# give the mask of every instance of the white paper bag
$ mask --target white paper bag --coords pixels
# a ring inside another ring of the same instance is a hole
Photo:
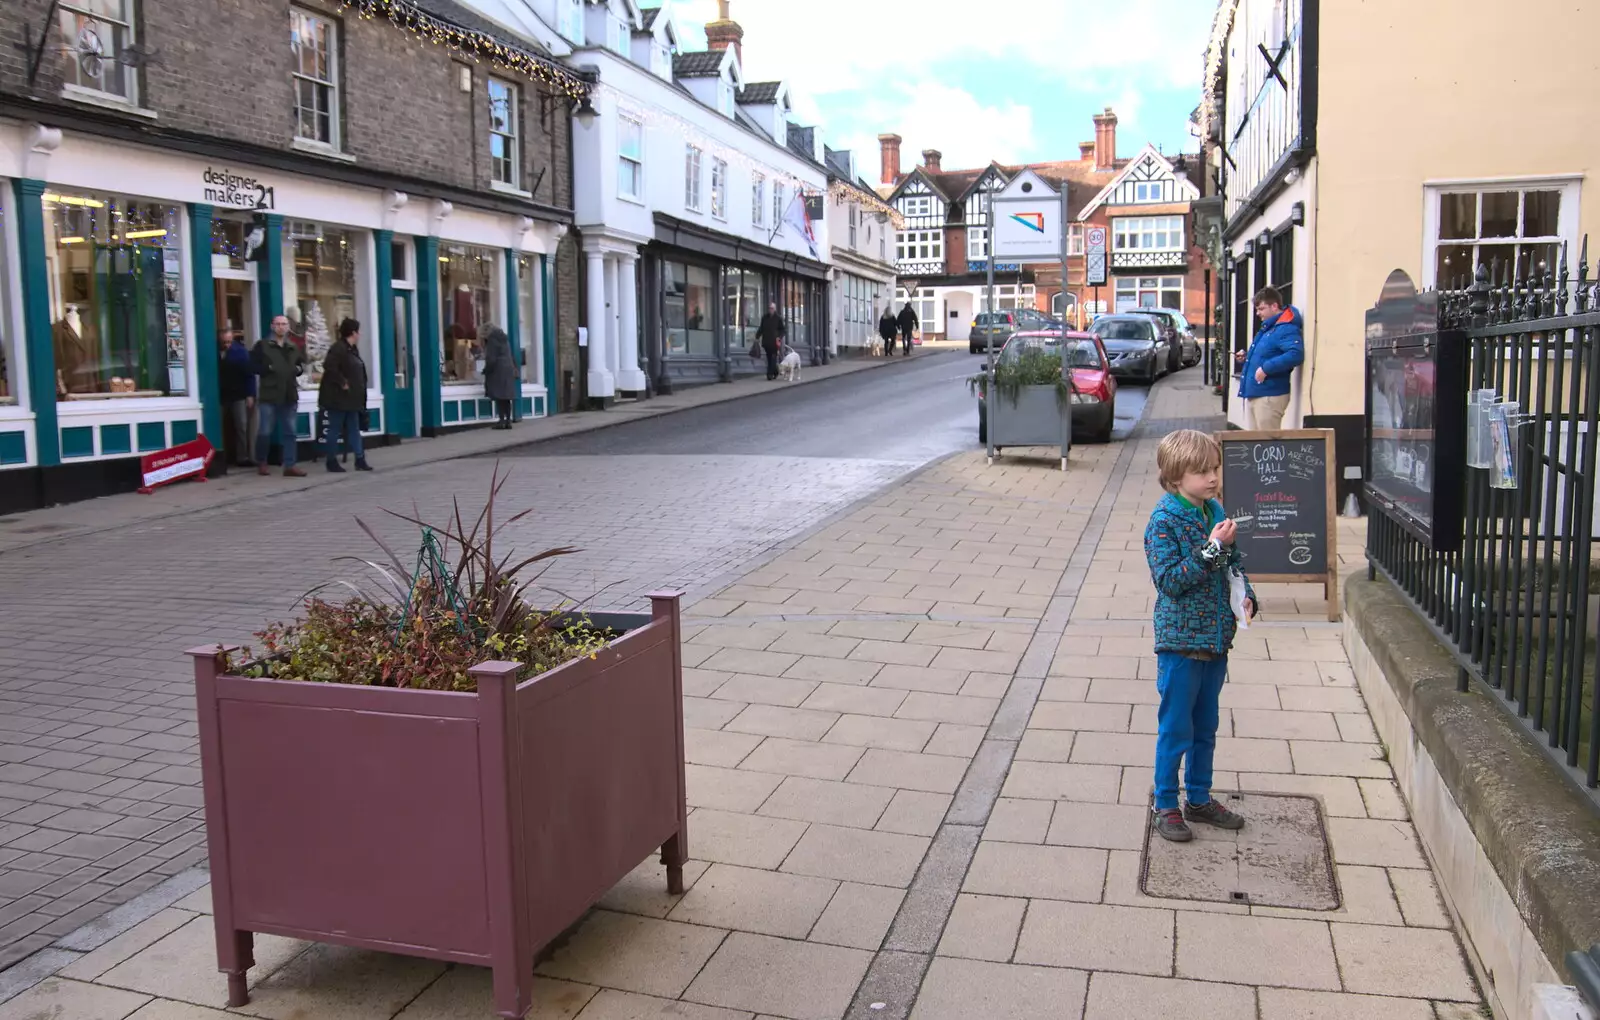
[[[1245,601],[1248,597],[1244,575],[1237,567],[1231,566],[1227,568],[1229,573],[1230,605],[1241,629],[1248,629],[1250,624],[1249,615],[1245,606]]]

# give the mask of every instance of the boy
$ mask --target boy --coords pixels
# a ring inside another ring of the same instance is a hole
[[[1161,484],[1167,493],[1154,509],[1143,540],[1157,596],[1154,613],[1155,650],[1157,654],[1159,703],[1155,769],[1154,824],[1158,835],[1176,843],[1194,838],[1186,820],[1236,830],[1245,820],[1211,798],[1212,766],[1219,716],[1219,697],[1237,624],[1230,602],[1229,568],[1239,565],[1240,555],[1234,544],[1235,527],[1216,498],[1220,490],[1221,450],[1211,436],[1189,429],[1168,434],[1158,446],[1157,461]],[[1187,757],[1185,810],[1178,810],[1179,761]],[[1255,593],[1246,579],[1245,612],[1253,618],[1256,611]]]

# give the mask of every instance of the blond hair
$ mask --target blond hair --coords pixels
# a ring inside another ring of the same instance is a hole
[[[1184,429],[1170,433],[1161,440],[1157,452],[1157,463],[1161,485],[1169,492],[1175,492],[1185,474],[1208,471],[1221,463],[1220,444],[1210,435],[1193,429]]]

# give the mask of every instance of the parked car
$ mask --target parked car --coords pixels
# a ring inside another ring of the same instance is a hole
[[[1030,331],[1015,333],[997,356],[997,363],[1018,358],[1026,348],[1040,348],[1052,352],[1064,348],[1064,357],[1075,388],[1072,409],[1072,425],[1075,437],[1082,430],[1089,442],[1109,442],[1114,428],[1116,383],[1106,350],[1099,338],[1090,333],[1070,331]],[[984,395],[979,395],[979,443],[987,443],[987,409]]]
[[[1151,316],[1127,313],[1118,313],[1097,318],[1090,330],[1100,339],[1109,358],[1110,371],[1114,376],[1131,378],[1150,384],[1167,371],[1172,370],[1175,339],[1164,333],[1161,323]]]
[[[1184,315],[1175,309],[1163,308],[1139,308],[1130,310],[1131,313],[1147,314],[1159,317],[1170,323],[1177,332],[1180,340],[1182,365],[1186,367],[1200,363],[1201,350],[1199,341]]]
[[[1173,373],[1185,365],[1182,337],[1170,319],[1160,313],[1160,309],[1146,308],[1133,308],[1117,314],[1143,317],[1154,323],[1158,329],[1160,341],[1165,351],[1166,363],[1162,370],[1164,374]],[[1095,325],[1091,325],[1091,330],[1095,330],[1101,320],[1111,316],[1102,316],[1095,320]]]
[[[1053,329],[1059,329],[1061,324],[1052,320],[1047,314],[1032,308],[1019,308],[1014,311],[1019,331],[1039,331]]]
[[[1016,312],[1011,310],[980,313],[973,319],[969,341],[969,354],[985,353],[988,348],[989,336],[993,335],[995,349],[999,351],[1010,338],[1019,328]]]

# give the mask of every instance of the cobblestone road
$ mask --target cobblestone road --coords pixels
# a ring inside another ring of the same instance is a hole
[[[193,704],[184,648],[215,641],[243,641],[270,619],[283,617],[307,590],[336,578],[360,580],[365,567],[333,558],[376,552],[352,518],[358,514],[407,555],[416,548],[416,529],[382,514],[380,507],[442,519],[458,494],[465,512],[476,512],[489,485],[493,461],[474,459],[431,464],[288,493],[277,478],[258,479],[267,498],[20,549],[0,556],[0,970],[111,907],[204,860]],[[518,550],[573,544],[583,551],[554,563],[542,582],[595,608],[639,608],[643,592],[665,587],[699,590],[917,467],[914,460],[721,454],[519,457],[502,461],[511,476],[501,496],[506,511],[539,508],[504,536]],[[851,382],[853,399],[841,404],[829,391],[845,381],[828,381],[783,394],[791,413],[811,399],[823,410],[794,420],[818,433],[857,429],[849,408],[878,408],[872,427],[940,429],[948,445],[916,450],[923,460],[968,439],[953,423],[971,416],[971,402],[947,368],[887,374],[876,384]],[[739,437],[760,429],[764,398],[701,414],[697,427]],[[609,430],[665,429],[671,418]],[[899,408],[899,419],[884,422],[885,406]]]

